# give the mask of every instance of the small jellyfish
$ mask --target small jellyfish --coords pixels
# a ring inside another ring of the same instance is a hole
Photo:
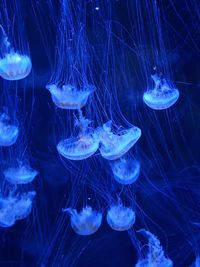
[[[13,200],[13,198],[4,198],[0,197],[0,227],[6,228],[9,227],[13,226],[15,224],[16,218],[15,220],[15,215],[12,208]]]
[[[35,198],[36,192],[34,191],[29,191],[31,192],[21,194],[19,198],[16,198],[15,202],[13,204],[13,211],[15,215],[15,219],[17,220],[21,220],[27,217],[30,213],[32,209],[32,204],[34,196]]]
[[[79,120],[78,118],[75,122],[76,127],[78,125],[80,129],[80,133],[78,137],[74,137],[63,140],[58,143],[57,148],[58,152],[64,157],[71,160],[82,160],[87,158],[91,156],[96,152],[99,147],[99,140],[97,134],[91,130],[89,130],[88,126],[91,122],[89,120],[83,117],[81,112],[79,112]]]
[[[76,87],[69,84],[67,85],[63,85],[62,88],[57,87],[55,84],[51,84],[46,86],[46,88],[50,91],[52,98],[53,103],[58,107],[62,109],[68,109],[70,110],[81,109],[86,103],[90,94],[95,90],[94,87],[90,86],[86,86],[78,90]]]
[[[63,210],[63,211],[67,211],[70,214],[71,218],[71,226],[75,233],[79,234],[80,235],[90,235],[96,232],[99,228],[101,224],[102,220],[102,213],[92,210],[93,209],[89,206],[86,206],[79,212],[78,213],[76,209],[71,209],[71,208]]]
[[[30,58],[26,55],[22,55],[16,52],[11,52],[7,54],[2,58],[0,60],[0,76],[5,79],[8,80],[19,80],[24,78],[28,76],[31,70],[32,64]]]
[[[136,160],[132,159],[130,159],[120,158],[120,159],[111,164],[112,171],[114,175],[115,180],[119,183],[124,184],[131,184],[135,182],[138,178],[140,173],[140,162]]]
[[[197,255],[195,262],[193,262],[193,264],[189,267],[200,267],[200,257],[198,256]]]
[[[97,132],[99,136],[99,140],[101,144],[99,149],[102,157],[108,160],[115,160],[121,157],[130,150],[140,137],[141,135],[141,130],[137,127],[135,127],[135,126],[131,128],[126,130],[122,130],[115,134],[111,131],[111,121],[108,121],[108,122],[104,124],[102,128],[97,129]]]
[[[112,229],[118,231],[125,231],[131,228],[135,222],[135,211],[132,209],[128,207],[123,206],[122,203],[118,203],[117,205],[113,206],[111,206],[107,213],[107,222]]]
[[[165,79],[161,78],[156,74],[151,76],[155,84],[155,86],[153,90],[149,90],[144,93],[143,96],[143,100],[146,105],[153,109],[157,110],[161,110],[166,109],[172,106],[177,101],[179,97],[179,93],[178,89],[174,88],[172,84],[167,83],[167,82]]]
[[[19,131],[17,126],[11,125],[8,122],[9,118],[6,114],[2,113],[4,114],[0,114],[0,146],[9,146],[13,145],[16,141],[18,136]]]
[[[13,167],[6,169],[3,173],[4,175],[6,180],[11,183],[14,184],[26,184],[32,182],[38,173],[37,171],[33,169],[29,166],[20,164],[20,166],[16,167],[17,168]]]
[[[168,258],[165,257],[163,249],[157,237],[148,231],[144,230],[146,229],[142,229],[137,232],[139,232],[145,235],[148,239],[148,250],[147,255],[144,259],[140,259],[135,266],[136,267],[152,267],[150,266],[159,267],[171,267],[173,266],[173,262]]]

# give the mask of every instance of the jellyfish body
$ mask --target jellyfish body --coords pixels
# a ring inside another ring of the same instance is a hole
[[[120,202],[118,205],[112,206],[110,208],[107,213],[107,222],[112,229],[118,231],[125,231],[131,228],[135,222],[135,212],[130,208],[123,206]]]
[[[12,167],[7,169],[3,172],[6,180],[11,183],[14,184],[26,184],[32,182],[38,173],[33,169],[30,166],[22,165],[16,168]]]
[[[32,202],[35,195],[35,191],[31,191],[31,192],[24,193],[20,195],[5,197],[6,198],[1,197],[0,200],[0,226],[5,228],[13,226],[15,224],[16,220],[21,220],[25,218],[30,214],[32,207]]]
[[[0,146],[9,146],[13,145],[16,141],[18,136],[19,130],[18,132],[18,127],[13,125],[8,124],[8,123],[5,119],[4,115],[3,113],[0,117]]]
[[[140,137],[141,135],[141,130],[137,127],[133,127],[129,129],[121,131],[116,134],[114,134],[111,130],[111,121],[110,121],[103,125],[103,128],[99,128],[98,130],[99,136],[99,140],[101,144],[99,149],[102,157],[108,160],[115,160],[121,157],[130,150]]]
[[[31,70],[32,66],[32,64],[30,58],[26,55],[22,55],[18,53],[11,52],[7,54],[2,58],[0,60],[0,76],[5,79],[8,80],[19,80],[24,78],[28,76]]]
[[[96,232],[99,228],[101,224],[102,220],[102,213],[92,210],[93,209],[89,206],[86,206],[79,212],[78,213],[76,209],[72,209],[70,208],[63,211],[67,211],[70,214],[71,218],[71,226],[75,233],[79,234],[80,235],[90,235]]]
[[[73,160],[82,160],[87,158],[93,155],[97,150],[99,146],[99,141],[94,134],[87,134],[75,138],[71,138],[60,141],[57,146],[57,151],[58,149],[59,154],[68,159]]]
[[[69,84],[61,86],[63,87],[61,88],[57,87],[54,83],[50,85],[46,85],[48,86],[46,88],[50,91],[53,103],[58,107],[62,109],[68,109],[70,110],[81,109],[86,103],[90,94],[94,91],[94,87],[90,86],[84,87],[83,88],[79,90],[75,87]]]
[[[32,202],[35,195],[36,194],[35,191],[30,191],[32,192],[25,193],[20,196],[20,198],[19,198],[14,202],[13,207],[14,212],[16,221],[17,220],[21,220],[27,217],[30,213],[32,209]]]
[[[112,171],[114,175],[115,180],[119,183],[127,185],[127,184],[131,184],[135,182],[138,178],[140,173],[140,162],[136,160],[132,159],[128,159],[122,158],[118,160],[111,164]]]
[[[157,267],[172,267],[173,265],[173,263],[169,258],[165,257],[163,249],[157,237],[148,231],[144,230],[146,229],[142,229],[137,232],[139,232],[145,235],[148,239],[148,251],[147,256],[143,259],[139,260],[135,267],[148,267],[152,266]]]
[[[12,198],[2,198],[1,196],[0,201],[0,227],[1,227],[5,228],[10,227],[14,225],[16,220],[15,217],[15,215],[13,211],[12,206],[13,202],[14,202]]]
[[[151,76],[155,84],[155,86],[153,90],[149,90],[144,93],[143,96],[143,100],[146,105],[153,109],[157,110],[161,110],[166,109],[170,107],[175,104],[179,97],[179,93],[178,89],[174,88],[172,85],[168,84],[166,80],[165,79],[161,79],[157,74]]]

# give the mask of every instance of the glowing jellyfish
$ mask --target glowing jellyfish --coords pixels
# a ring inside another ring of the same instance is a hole
[[[13,167],[7,169],[3,172],[6,180],[11,183],[14,184],[26,184],[32,182],[38,173],[38,172],[33,169],[29,166],[25,165],[21,165],[17,168]]]
[[[80,235],[90,235],[96,232],[99,228],[101,224],[102,220],[102,213],[92,210],[93,209],[89,206],[86,206],[79,212],[78,213],[76,209],[71,209],[71,208],[63,210],[66,211],[70,214],[71,218],[71,226],[75,233],[79,234]]]
[[[82,160],[87,158],[91,156],[96,152],[99,147],[99,141],[98,137],[96,133],[92,131],[88,131],[88,126],[90,123],[90,121],[84,118],[80,111],[80,116],[78,120],[75,121],[75,125],[80,127],[79,128],[81,129],[80,133],[78,137],[74,137],[63,140],[58,143],[57,148],[58,152],[64,157],[71,160]]]
[[[111,130],[111,121],[109,121],[103,125],[103,127],[98,129],[97,131],[99,135],[99,139],[101,144],[99,149],[102,157],[108,160],[114,160],[121,157],[130,150],[140,137],[141,135],[141,130],[137,127],[133,127],[129,129],[120,131],[116,134],[114,134]]]
[[[52,100],[56,106],[62,109],[73,109],[71,110],[77,109],[81,109],[86,103],[90,94],[94,91],[94,87],[90,86],[83,87],[83,88],[78,90],[76,87],[69,84],[67,85],[63,85],[61,89],[54,84],[50,84],[52,85],[47,85],[46,88],[50,91],[52,98]]]
[[[4,227],[5,228],[10,227],[14,225],[16,220],[15,217],[15,215],[12,208],[13,200],[12,198],[2,198],[1,196],[0,201],[0,227]]]
[[[198,257],[200,256],[196,257],[195,263],[194,261],[193,264],[189,267],[200,267],[200,257]]]
[[[114,206],[111,206],[107,213],[107,222],[112,229],[118,231],[123,231],[127,230],[131,228],[135,222],[135,212],[130,208],[124,206],[120,203]]]
[[[32,204],[34,196],[35,198],[36,192],[34,191],[29,191],[31,192],[21,194],[19,198],[16,198],[15,202],[13,204],[13,211],[15,215],[15,219],[17,220],[21,220],[27,217],[30,213],[32,209]]]
[[[161,78],[156,74],[151,76],[155,84],[155,86],[153,90],[150,90],[146,91],[143,95],[143,100],[146,105],[153,109],[158,110],[166,109],[172,106],[177,101],[179,97],[179,93],[178,89],[174,88],[172,84],[167,83],[167,81],[166,80]]]
[[[4,113],[2,114],[0,114],[0,146],[9,146],[13,145],[16,141],[18,136],[18,127],[13,125],[8,124],[9,117]]]
[[[144,259],[139,260],[135,267],[152,267],[150,266],[159,267],[171,267],[173,266],[173,262],[168,258],[165,257],[164,252],[159,240],[158,241],[157,237],[148,231],[147,231],[143,229],[137,231],[143,233],[148,239],[148,252],[146,258]]]
[[[25,55],[21,55],[21,54],[14,52],[10,52],[12,53],[7,54],[2,58],[0,60],[0,76],[5,79],[8,80],[19,80],[24,78],[28,76],[31,70],[32,65],[29,57]]]
[[[130,159],[120,158],[120,159],[111,164],[112,171],[114,175],[115,180],[119,183],[124,184],[131,184],[135,182],[138,178],[140,173],[140,162],[136,160],[132,159]]]

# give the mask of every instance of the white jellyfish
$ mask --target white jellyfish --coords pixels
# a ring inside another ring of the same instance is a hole
[[[135,216],[135,211],[131,208],[123,206],[121,202],[120,201],[117,205],[111,206],[107,213],[107,222],[112,229],[118,231],[124,231],[129,229],[134,225],[136,217]]]
[[[144,230],[146,229],[142,229],[137,232],[139,232],[143,233],[148,239],[148,251],[147,255],[144,259],[140,259],[135,266],[136,267],[153,267],[151,266],[158,267],[171,267],[173,266],[173,262],[168,258],[165,257],[163,249],[157,237],[148,231]]]
[[[16,198],[13,204],[13,211],[15,215],[15,219],[17,220],[21,220],[27,217],[30,213],[32,209],[32,204],[34,196],[35,198],[36,192],[34,191],[29,191],[31,192],[21,194],[20,197]]]
[[[30,167],[31,166],[20,164],[21,165],[17,167],[13,167],[6,169],[3,173],[4,175],[6,180],[11,183],[14,184],[26,184],[32,182],[38,173],[38,172]]]
[[[153,90],[149,90],[144,93],[143,96],[143,100],[146,105],[153,109],[157,110],[161,110],[166,109],[172,106],[177,101],[179,97],[179,93],[178,89],[174,88],[172,84],[169,84],[166,80],[161,78],[156,74],[151,76],[155,84],[155,86]]]
[[[121,157],[130,150],[140,137],[141,135],[141,130],[137,127],[133,127],[129,129],[120,131],[115,134],[111,131],[111,121],[108,121],[108,122],[104,124],[102,128],[97,128],[97,132],[99,136],[99,140],[101,144],[99,149],[102,157],[108,160],[114,160]]]
[[[112,171],[114,175],[115,180],[119,183],[124,184],[131,184],[135,182],[138,178],[140,173],[140,162],[136,160],[132,159],[120,158],[121,159],[117,160],[111,164]]]
[[[14,201],[13,198],[6,198],[0,197],[0,227],[1,227],[5,228],[10,227],[14,225],[16,220],[15,218],[15,214],[14,214],[12,206]]]
[[[78,213],[76,209],[71,209],[71,208],[63,210],[63,211],[67,211],[70,215],[71,219],[71,226],[75,233],[79,234],[80,235],[90,235],[96,232],[99,228],[101,224],[102,220],[102,213],[98,212],[94,210],[89,206],[86,206],[79,212]]]
[[[77,109],[81,109],[86,103],[90,94],[95,90],[94,87],[88,85],[78,90],[76,87],[69,84],[61,86],[63,87],[61,88],[57,87],[55,84],[51,84],[46,86],[46,88],[50,91],[52,99],[52,100],[56,106],[62,109],[70,109],[72,110]]]
[[[19,131],[17,126],[13,125],[10,125],[8,121],[9,121],[9,117],[4,113],[3,113],[1,114],[0,115],[0,146],[9,146],[13,145],[16,141],[18,136]]]
[[[25,218],[30,214],[32,207],[32,202],[35,195],[35,191],[32,191],[18,195],[12,195],[12,194],[7,197],[0,197],[0,226],[5,228],[10,227],[14,225],[16,220],[21,220]]]
[[[82,160],[87,158],[91,156],[98,150],[99,146],[99,140],[97,134],[93,131],[88,131],[88,125],[90,121],[84,118],[80,111],[80,116],[78,120],[74,121],[76,126],[78,125],[80,129],[80,133],[79,136],[70,138],[63,140],[58,143],[57,148],[58,152],[64,157],[71,160]]]
[[[2,58],[0,60],[0,76],[5,79],[8,80],[19,80],[24,78],[28,76],[31,70],[32,64],[30,59],[27,55],[23,55],[16,52],[11,52],[7,54]]]

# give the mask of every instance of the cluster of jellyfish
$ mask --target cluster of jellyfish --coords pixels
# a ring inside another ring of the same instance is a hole
[[[142,236],[147,240],[144,246],[139,247],[140,252],[135,267],[173,267],[173,261],[167,255],[156,232],[143,220],[141,215],[148,217],[136,201],[136,188],[143,174],[143,166],[137,152],[139,145],[142,140],[143,125],[129,123],[129,118],[125,118],[119,107],[117,81],[118,72],[122,73],[123,65],[117,69],[117,61],[110,52],[115,45],[113,39],[115,26],[101,20],[97,22],[98,27],[101,23],[105,36],[100,34],[95,36],[97,42],[104,36],[105,48],[105,55],[101,58],[88,48],[85,5],[88,1],[80,0],[78,4],[72,0],[59,0],[60,10],[58,19],[51,17],[57,31],[55,59],[52,75],[44,91],[50,96],[56,120],[55,131],[60,131],[55,144],[56,156],[70,174],[68,180],[72,190],[67,193],[68,198],[59,211],[59,218],[55,227],[55,236],[49,238],[45,250],[54,257],[53,249],[60,250],[57,255],[63,255],[62,238],[59,239],[61,225],[67,226],[62,222],[67,222],[71,230],[65,229],[67,233],[71,231],[73,235],[86,239],[99,233],[104,222],[104,220],[110,231],[133,233],[138,242]],[[14,227],[18,220],[23,220],[31,214],[36,194],[34,187],[34,181],[38,173],[24,156],[26,150],[18,140],[23,138],[21,125],[16,118],[17,110],[12,110],[14,114],[10,114],[9,107],[6,107],[12,97],[7,91],[2,98],[4,102],[0,109],[0,153],[2,160],[0,170],[0,228]],[[157,114],[168,114],[168,110],[175,106],[180,96],[179,90],[170,79],[170,74],[164,66],[167,61],[160,63],[160,56],[164,50],[163,41],[159,34],[163,31],[160,25],[156,1],[151,0],[154,12],[153,13],[160,39],[152,37],[142,36],[143,32],[134,37],[134,45],[140,38],[151,43],[155,66],[148,69],[151,64],[146,62],[146,52],[141,52],[138,57],[145,66],[147,84],[140,97],[140,101],[148,112],[158,120]],[[4,26],[0,25],[0,76],[9,90],[13,86],[19,88],[30,74],[32,69],[32,63],[28,52],[18,51],[10,40]],[[143,9],[137,0],[132,2],[130,10],[134,10],[133,6],[137,5],[136,12]],[[102,73],[95,73],[98,64],[88,62],[93,56],[99,64]],[[200,266],[200,259],[197,255],[192,267]],[[141,16],[137,21],[142,27],[146,27]],[[108,4],[105,14],[111,14],[110,9],[112,5]],[[53,1],[48,0],[49,9],[53,8]],[[137,229],[138,221],[142,222],[142,229]],[[153,30],[148,29],[150,36],[155,34]],[[37,196],[44,193],[38,190]],[[98,5],[94,10],[100,12]],[[89,190],[93,193],[88,198]],[[70,266],[63,263],[59,266]],[[12,106],[17,109],[17,103]],[[99,17],[95,15],[95,22]],[[119,115],[121,122],[117,121]],[[172,196],[166,195],[171,200]],[[56,261],[55,266],[60,265]],[[158,40],[159,45],[155,45]],[[126,83],[122,81],[122,86]]]
[[[38,173],[37,171],[30,167],[30,166],[26,161],[14,158],[18,156],[16,152],[20,150],[18,139],[21,138],[19,125],[16,120],[12,119],[8,112],[9,108],[5,106],[13,96],[6,92],[3,104],[0,108],[1,109],[0,118],[0,149],[1,159],[0,202],[0,228],[8,228],[14,225],[16,221],[25,219],[31,212],[33,203],[36,193],[34,190],[29,190],[28,184],[29,184],[34,180]],[[0,25],[0,35],[1,39],[0,48],[1,53],[0,56],[0,76],[2,80],[5,80],[5,89],[12,89],[12,85],[19,87],[18,81],[26,78],[31,71],[32,65],[30,57],[27,55],[19,52],[12,46],[2,25]],[[16,109],[11,111],[15,113]],[[14,107],[17,105],[13,105],[12,108]]]

